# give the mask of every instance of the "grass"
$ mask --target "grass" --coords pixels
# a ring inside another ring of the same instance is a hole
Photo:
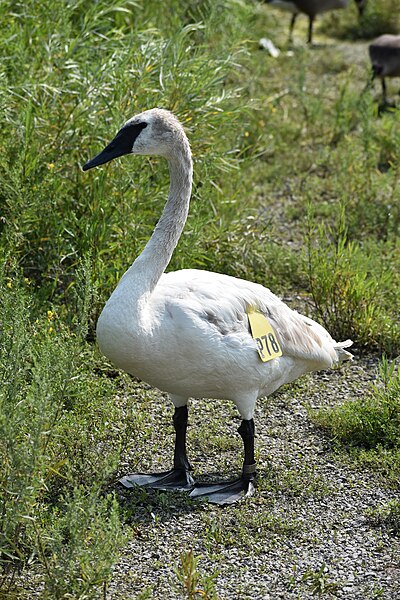
[[[15,2],[6,0],[0,4],[0,43],[3,53],[0,75],[1,274],[0,463],[0,594],[24,594],[16,585],[18,571],[36,572],[44,598],[97,598],[106,592],[113,564],[127,539],[125,523],[130,519],[117,502],[111,485],[123,463],[146,462],[145,448],[159,443],[166,455],[171,449],[171,438],[155,434],[160,423],[168,429],[170,416],[145,386],[118,372],[99,355],[94,342],[94,324],[106,298],[150,236],[162,208],[168,185],[166,165],[154,159],[120,161],[114,167],[83,174],[79,166],[97,152],[131,114],[157,105],[173,110],[186,126],[194,154],[195,176],[190,218],[168,269],[198,267],[251,279],[297,299],[336,336],[354,338],[356,352],[384,352],[391,358],[399,353],[400,256],[398,240],[400,219],[398,199],[400,112],[378,113],[377,91],[364,91],[369,71],[365,48],[348,40],[397,28],[392,0],[382,0],[369,7],[360,27],[353,9],[322,18],[316,29],[317,43],[332,35],[346,39],[347,51],[305,48],[297,42],[286,54],[286,21],[275,9],[240,0],[197,1],[168,0],[166,11],[142,0],[86,3],[80,0]],[[384,361],[379,381],[368,396],[318,418],[360,464],[378,467],[393,480],[398,476],[398,380],[395,369]],[[204,549],[187,549],[178,565],[178,580],[194,598],[196,586],[211,598],[216,593],[212,570],[196,578],[198,557],[214,552],[212,545],[228,549],[236,529],[222,519],[205,522]],[[260,487],[263,494],[280,494],[292,498],[323,498],[330,490],[307,464],[299,473],[289,463],[264,474]],[[297,519],[262,514],[262,536],[255,520],[238,510],[236,517],[241,544],[248,549],[258,535],[257,554],[279,537],[298,532]],[[205,414],[211,426],[189,441],[202,454],[218,448],[224,466],[232,464],[232,453],[238,446],[217,423],[211,408]],[[283,50],[278,61],[258,50],[258,39],[267,35]],[[157,500],[161,522],[175,500]],[[152,586],[146,586],[141,597],[151,597]],[[226,408],[233,428],[233,412]]]
[[[378,382],[372,386],[370,396],[346,403],[332,411],[326,411],[320,415],[322,423],[329,427],[335,437],[345,443],[349,443],[367,448],[375,448],[380,445],[387,448],[396,448],[399,444],[399,439],[397,434],[400,424],[400,374],[397,370],[395,364],[383,359],[381,363]]]
[[[394,485],[398,485],[400,481],[400,373],[395,362],[390,362],[384,357],[380,364],[378,381],[371,386],[370,393],[364,397],[349,400],[338,406],[330,409],[323,409],[314,414],[314,418],[336,440],[349,447],[355,459],[360,465],[373,466],[384,474],[386,480],[392,481]]]
[[[316,595],[320,596],[328,594],[334,596],[338,586],[337,584],[329,580],[329,577],[327,573],[327,569],[325,564],[322,564],[320,568],[314,571],[309,570],[302,576],[302,580],[306,582],[310,585],[311,592],[314,596]]]
[[[373,510],[369,511],[368,515],[373,524],[379,527],[383,527],[388,530],[395,535],[400,536],[400,504],[398,500],[393,500],[386,505]]]

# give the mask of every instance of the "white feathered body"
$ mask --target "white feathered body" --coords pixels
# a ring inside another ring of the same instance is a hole
[[[135,273],[135,263],[124,276],[104,308],[97,325],[97,336],[101,351],[119,367],[162,390],[183,398],[192,397],[222,398],[234,400],[243,419],[252,419],[256,398],[270,394],[283,385],[310,371],[331,367],[350,355],[343,349],[348,343],[337,344],[320,325],[292,310],[269,290],[258,284],[221,274],[197,270],[184,270],[163,274],[152,293],[141,295],[140,273]],[[263,363],[259,357],[256,344],[250,333],[247,311],[251,307],[262,312],[268,319],[275,332],[282,350],[282,356]]]

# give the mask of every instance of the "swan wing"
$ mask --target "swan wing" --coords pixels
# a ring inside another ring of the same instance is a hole
[[[173,306],[179,305],[180,309],[192,314],[194,320],[202,319],[207,327],[210,335],[230,336],[246,346],[256,346],[251,336],[247,313],[250,308],[257,310],[266,316],[277,336],[284,356],[300,359],[310,363],[310,370],[316,368],[328,368],[352,357],[345,349],[353,343],[349,340],[337,343],[321,325],[291,309],[267,288],[259,284],[217,273],[198,270],[182,270],[164,274],[156,289],[156,294],[163,297],[166,304],[166,310],[173,310]]]

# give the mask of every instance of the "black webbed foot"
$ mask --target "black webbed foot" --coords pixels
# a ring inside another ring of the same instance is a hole
[[[168,490],[189,491],[193,489],[195,482],[191,474],[188,470],[180,469],[172,469],[165,472],[149,474],[131,474],[123,477],[118,481],[125,487],[130,488],[137,486],[153,489],[164,490],[164,491]]]
[[[194,499],[203,499],[211,503],[222,505],[235,503],[245,498],[253,496],[255,488],[253,480],[244,477],[231,482],[221,482],[214,484],[196,484],[194,488],[189,494],[190,497]]]

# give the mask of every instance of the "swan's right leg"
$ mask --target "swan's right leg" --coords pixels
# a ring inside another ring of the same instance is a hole
[[[195,483],[191,474],[192,468],[187,458],[186,445],[186,437],[188,418],[187,398],[170,396],[175,406],[175,411],[173,417],[173,421],[175,432],[175,442],[173,468],[169,471],[159,473],[143,474],[134,474],[128,475],[119,480],[121,484],[128,488],[138,486],[154,489],[165,490],[184,490],[188,491],[192,489]]]

